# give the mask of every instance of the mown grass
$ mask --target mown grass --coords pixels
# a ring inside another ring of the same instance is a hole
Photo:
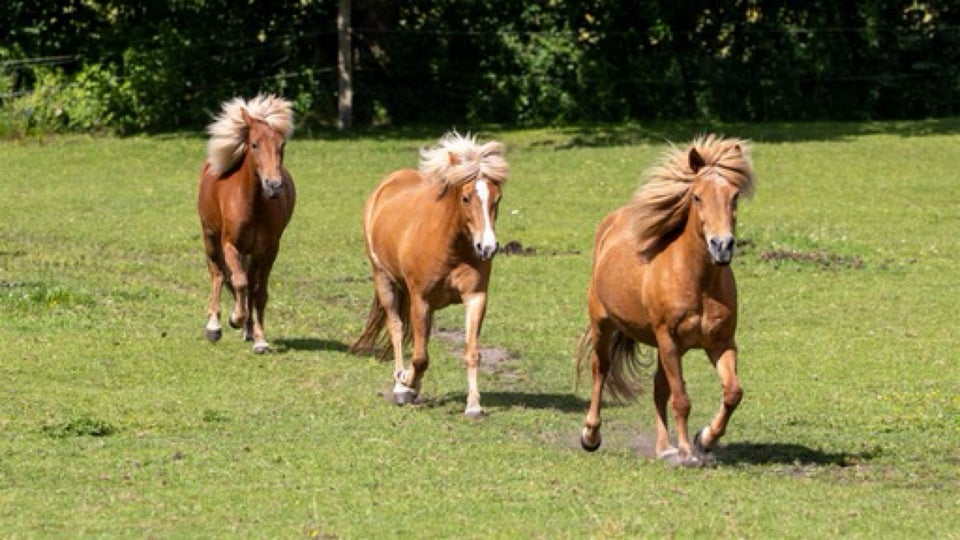
[[[195,184],[205,142],[198,136],[114,139],[76,137],[0,144],[0,522],[5,537],[165,536],[192,537],[766,537],[955,537],[960,535],[960,343],[955,332],[960,205],[951,155],[958,148],[960,123],[950,120],[908,123],[721,126],[725,134],[752,138],[760,188],[754,200],[742,205],[736,270],[741,293],[741,375],[746,393],[712,470],[674,470],[648,458],[653,416],[649,400],[605,407],[604,446],[595,455],[582,452],[576,442],[587,404],[586,381],[576,388],[571,356],[582,328],[593,228],[605,213],[625,201],[667,137],[682,143],[703,126],[591,126],[566,129],[480,132],[506,142],[513,171],[501,208],[499,240],[520,242],[528,254],[497,257],[482,345],[507,351],[507,359],[486,366],[479,384],[489,416],[475,423],[462,418],[466,379],[454,345],[435,338],[422,407],[396,408],[379,395],[390,388],[390,366],[344,352],[361,327],[372,294],[358,220],[364,196],[388,170],[416,164],[417,150],[441,133],[388,131],[294,139],[286,155],[301,197],[273,276],[267,331],[276,352],[256,357],[235,334],[212,346],[202,338],[208,284],[194,208]],[[719,400],[718,382],[701,352],[689,353],[685,365],[695,427],[707,421]],[[437,315],[438,328],[460,329],[463,310],[455,306]]]

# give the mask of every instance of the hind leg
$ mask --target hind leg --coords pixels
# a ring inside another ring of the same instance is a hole
[[[222,338],[222,327],[220,323],[220,296],[224,281],[224,274],[221,268],[222,258],[215,240],[205,234],[203,236],[207,258],[207,263],[211,281],[211,292],[208,305],[207,314],[208,320],[205,327],[205,337],[213,343]]]
[[[603,441],[600,432],[602,422],[600,414],[603,388],[610,368],[610,354],[613,329],[611,324],[602,322],[591,322],[589,341],[592,345],[591,357],[592,388],[590,405],[581,434],[580,441],[582,448],[591,452],[597,450]]]
[[[385,273],[374,268],[373,280],[377,297],[386,314],[386,325],[394,358],[394,383],[393,396],[396,403],[400,405],[414,402],[419,393],[418,389],[409,384],[409,372],[404,368],[403,345],[403,338],[404,332],[401,311],[403,304],[402,298],[403,292]]]

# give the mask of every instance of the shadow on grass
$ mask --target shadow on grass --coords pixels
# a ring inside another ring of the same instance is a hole
[[[567,413],[574,412],[585,412],[590,402],[571,394],[545,394],[518,392],[485,392],[481,390],[481,405],[488,409],[505,409],[516,408],[539,409],[549,409]],[[450,393],[434,400],[444,403],[466,403],[466,393]]]
[[[282,353],[291,350],[302,351],[325,352],[347,352],[348,345],[339,341],[313,338],[292,338],[282,339],[273,340],[272,344],[276,352]]]
[[[714,451],[716,460],[721,463],[733,465],[741,464],[748,465],[831,465],[845,467],[859,464],[873,459],[880,454],[879,449],[856,453],[841,452],[837,453],[826,452],[797,444],[781,443],[768,443],[740,442],[721,446]]]

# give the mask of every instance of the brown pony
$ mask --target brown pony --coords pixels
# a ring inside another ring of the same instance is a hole
[[[412,403],[418,396],[423,375],[429,364],[427,345],[431,329],[433,311],[455,303],[463,303],[465,307],[465,344],[464,357],[467,369],[468,389],[465,415],[472,418],[483,416],[477,384],[477,372],[480,359],[478,337],[486,310],[487,292],[492,260],[498,248],[494,228],[502,186],[510,174],[501,143],[494,141],[479,145],[475,138],[451,132],[444,135],[434,148],[421,150],[419,170],[405,169],[392,172],[375,189],[365,203],[363,217],[366,251],[372,266],[375,296],[365,329],[351,347],[351,351],[370,353],[384,340],[385,327],[389,335],[383,353],[386,358],[392,349],[394,360],[394,400],[399,404]],[[412,335],[413,353],[410,370],[404,368],[403,345]]]
[[[661,164],[647,172],[648,182],[639,189],[630,203],[606,216],[596,232],[592,274],[588,295],[590,325],[583,338],[577,364],[590,357],[593,379],[591,402],[581,435],[581,446],[591,452],[600,446],[600,407],[604,383],[614,396],[631,399],[639,393],[637,342],[656,347],[659,358],[653,384],[657,426],[655,449],[659,457],[673,464],[700,465],[713,460],[709,452],[725,432],[729,419],[743,396],[737,375],[737,349],[735,338],[737,311],[737,291],[731,267],[738,197],[751,195],[756,184],[746,142],[709,135],[695,139],[686,152],[674,148],[666,153]],[[717,371],[722,384],[722,398],[718,414],[689,442],[687,425],[690,406],[680,363],[686,350],[702,348]],[[677,448],[670,444],[666,413],[668,398],[677,424]]]
[[[295,202],[295,187],[291,176],[283,165],[284,147],[294,128],[290,102],[272,95],[259,95],[247,103],[239,97],[223,104],[220,114],[209,127],[208,154],[200,176],[198,206],[203,238],[212,285],[205,336],[213,343],[221,338],[220,311],[220,292],[225,280],[235,299],[235,305],[228,321],[235,328],[243,327],[245,340],[254,342],[253,351],[261,354],[269,349],[263,330],[263,319],[268,297],[268,279],[279,249],[280,238],[291,217]]]

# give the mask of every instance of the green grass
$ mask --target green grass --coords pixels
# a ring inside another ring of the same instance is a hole
[[[489,416],[474,423],[463,418],[466,376],[453,346],[435,338],[421,407],[397,408],[380,396],[390,389],[390,365],[344,352],[363,324],[372,292],[358,217],[365,195],[386,172],[416,163],[417,151],[441,132],[368,131],[348,136],[295,137],[286,156],[297,183],[300,201],[274,271],[266,331],[276,352],[258,357],[232,332],[214,346],[203,340],[208,283],[195,211],[195,187],[205,143],[198,135],[119,139],[75,137],[0,143],[0,528],[4,537],[472,537],[476,538],[693,537],[960,537],[960,343],[956,331],[960,204],[952,156],[960,143],[960,122],[945,120],[913,123],[722,126],[724,134],[753,138],[759,193],[741,207],[738,256],[734,263],[741,294],[739,339],[744,397],[711,470],[674,470],[647,457],[654,424],[649,393],[636,404],[604,407],[604,446],[595,455],[581,451],[576,440],[587,407],[586,377],[576,388],[572,354],[586,321],[585,298],[593,230],[605,213],[626,201],[667,137],[682,144],[701,126],[594,126],[547,130],[480,132],[506,142],[513,171],[501,207],[498,235],[532,249],[530,256],[498,256],[481,346],[503,349],[510,357],[482,372],[479,387]],[[684,362],[695,427],[705,423],[719,403],[719,383],[703,354],[694,350]],[[451,307],[436,316],[439,328],[461,328],[463,308]]]

